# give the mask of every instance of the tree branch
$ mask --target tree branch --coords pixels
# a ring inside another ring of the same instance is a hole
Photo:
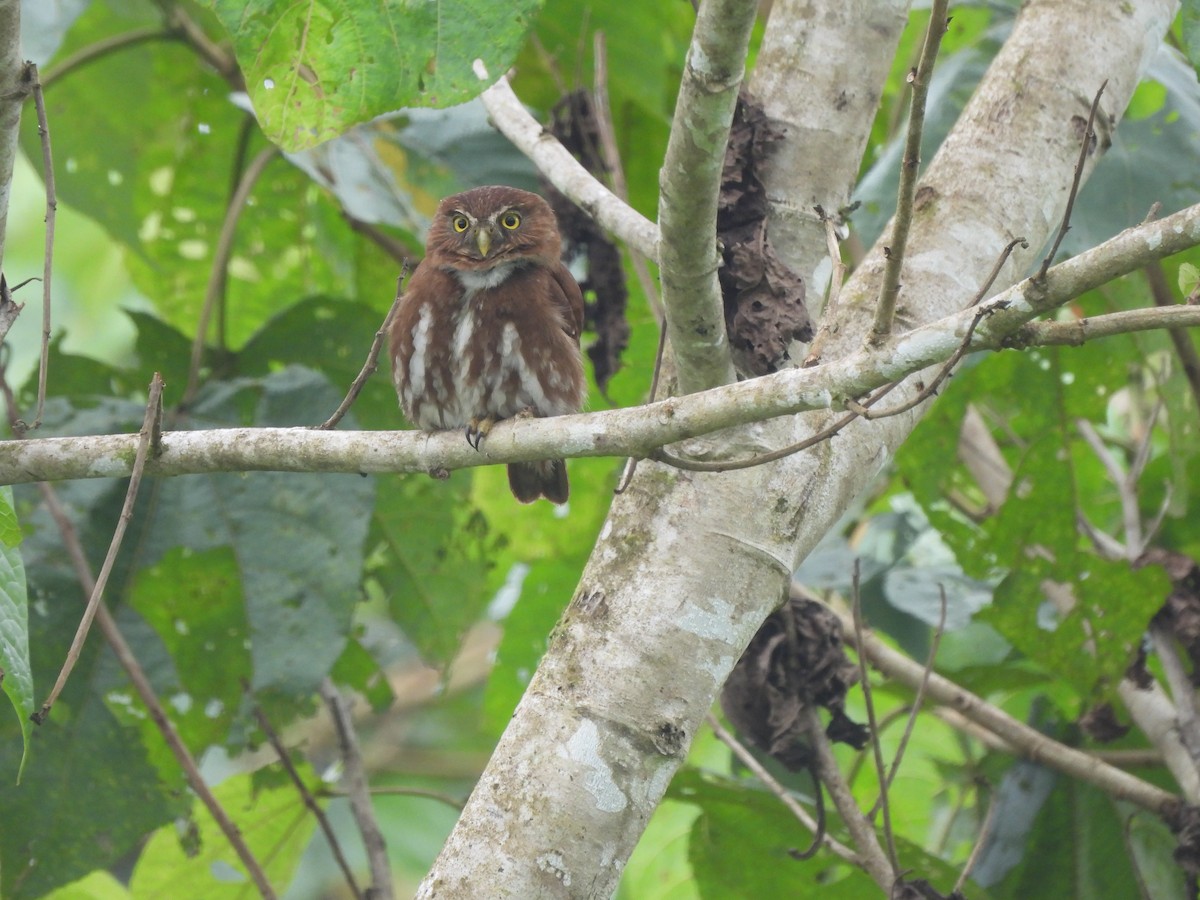
[[[892,223],[882,285],[869,340],[876,343],[882,341],[891,331],[901,285],[900,281],[914,209],[914,200],[920,164],[920,151],[925,118],[925,108],[934,65],[942,39],[948,27],[946,12],[948,0],[933,0],[924,42],[917,67],[909,74],[912,87],[909,122],[899,181],[897,209]]]
[[[1123,799],[1157,814],[1167,816],[1175,811],[1181,803],[1177,797],[1147,782],[1103,762],[1092,755],[1057,742],[940,675],[929,672],[925,695],[934,702],[949,707],[1003,739],[1021,756],[1098,787],[1117,799]],[[917,691],[926,674],[925,667],[885,644],[869,632],[865,632],[857,646],[874,667],[890,679]],[[846,634],[853,635],[853,619],[847,611],[836,609]]]
[[[25,70],[20,53],[20,0],[0,0],[0,271],[3,271],[8,211],[18,140],[21,112],[30,87],[25,78]]]
[[[557,457],[614,456],[646,457],[659,447],[733,427],[806,411],[832,409],[840,398],[854,398],[947,359],[958,350],[980,309],[969,308],[899,336],[881,348],[860,350],[813,368],[791,370],[638,407],[545,419],[503,421],[491,432],[481,453],[470,449],[457,432],[434,433],[318,432],[300,428],[245,428],[170,433],[164,436],[164,453],[146,467],[149,475],[174,475],[224,471],[312,471],[372,473],[424,472]],[[1026,325],[1028,320],[1120,275],[1200,243],[1200,203],[1171,216],[1126,230],[1106,243],[1053,267],[1041,285],[1027,280],[995,296],[982,308],[989,312],[976,327],[969,347],[979,350],[1021,345],[1022,326],[1053,337],[1060,322]],[[0,442],[0,483],[127,476],[137,436],[115,435]],[[1113,334],[1121,323],[1126,330],[1195,321],[1196,307],[1178,306],[1095,317],[1085,328]]]
[[[658,258],[659,228],[619,198],[584,168],[558,140],[532,117],[511,89],[506,75],[483,92],[481,99],[497,129],[528,157],[555,187],[593,218],[599,225],[654,261]],[[489,80],[489,76],[480,59],[475,61],[475,73],[482,80]]]
[[[725,327],[723,298],[717,276],[720,260],[715,239],[718,199],[729,131],[744,71],[744,61],[758,4],[749,0],[705,0],[701,3],[685,65],[660,180],[659,222],[662,233],[659,260],[668,334],[677,367],[680,393],[685,394],[731,382],[736,377]]]

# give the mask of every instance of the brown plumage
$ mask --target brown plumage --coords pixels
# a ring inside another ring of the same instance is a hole
[[[427,239],[426,256],[413,273],[389,334],[395,384],[404,413],[417,427],[427,431],[465,427],[467,439],[476,449],[497,420],[520,415],[551,416],[578,412],[587,389],[579,347],[585,305],[579,287],[560,259],[561,240],[553,211],[539,195],[509,187],[490,185],[448,197],[439,204]],[[558,504],[568,500],[568,481],[563,459],[508,465],[509,486],[517,499],[527,504],[542,496]]]

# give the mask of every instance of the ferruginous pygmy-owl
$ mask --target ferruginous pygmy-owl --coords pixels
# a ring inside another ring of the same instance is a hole
[[[424,431],[465,427],[467,440],[477,449],[496,421],[518,415],[553,416],[580,411],[587,389],[579,345],[585,307],[579,287],[560,259],[561,239],[553,211],[539,195],[509,187],[488,185],[451,196],[440,202],[429,232],[425,258],[414,271],[389,334],[394,379],[405,416]],[[542,496],[558,504],[568,500],[568,479],[563,459],[508,465],[509,486],[517,499],[527,504]]]

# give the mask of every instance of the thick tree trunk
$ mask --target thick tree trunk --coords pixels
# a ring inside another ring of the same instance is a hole
[[[623,866],[735,661],[765,616],[782,600],[793,569],[883,467],[918,419],[919,412],[858,424],[827,443],[774,464],[722,474],[697,474],[643,461],[629,489],[616,499],[576,593],[554,634],[551,646],[453,832],[420,891],[420,897],[610,897]],[[1012,35],[923,181],[902,281],[901,322],[904,327],[937,319],[965,306],[1011,238],[1025,235],[1033,249],[1008,264],[996,289],[1019,277],[1062,214],[1088,106],[1102,81],[1109,80],[1098,128],[1102,148],[1178,5],[1170,0],[1098,5],[1094,0],[1033,0],[1022,12]],[[765,43],[786,49],[760,56],[760,67],[797,63],[785,89],[772,90],[768,71],[755,75],[776,116],[802,123],[811,107],[827,107],[841,91],[863,97],[877,95],[896,32],[862,26],[877,1],[778,2]],[[832,209],[844,202],[869,125],[869,105],[849,104],[845,122],[834,117],[792,136],[812,143],[781,158],[794,166],[773,172],[770,186],[783,218],[801,219],[813,198]],[[823,427],[840,408],[736,429],[685,445],[689,456],[738,457],[798,440]],[[859,346],[870,325],[883,256],[877,247],[843,289],[841,326],[824,355],[834,359]],[[809,180],[816,171],[837,172],[818,193]],[[795,256],[812,273],[816,257],[802,250]],[[846,70],[827,64],[830,58],[855,60]]]

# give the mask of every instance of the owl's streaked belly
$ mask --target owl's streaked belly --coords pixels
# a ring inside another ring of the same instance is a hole
[[[585,387],[580,356],[568,334],[552,328],[550,340],[532,341],[530,333],[522,333],[520,317],[489,317],[489,328],[480,327],[485,314],[479,294],[465,297],[457,309],[435,309],[431,303],[422,306],[412,333],[412,349],[403,379],[397,372],[401,401],[407,416],[423,431],[465,427],[473,419],[489,416],[496,419],[509,418],[528,408],[541,417],[573,413],[581,408]],[[450,337],[447,348],[438,337]],[[438,314],[448,318],[438,323]]]

